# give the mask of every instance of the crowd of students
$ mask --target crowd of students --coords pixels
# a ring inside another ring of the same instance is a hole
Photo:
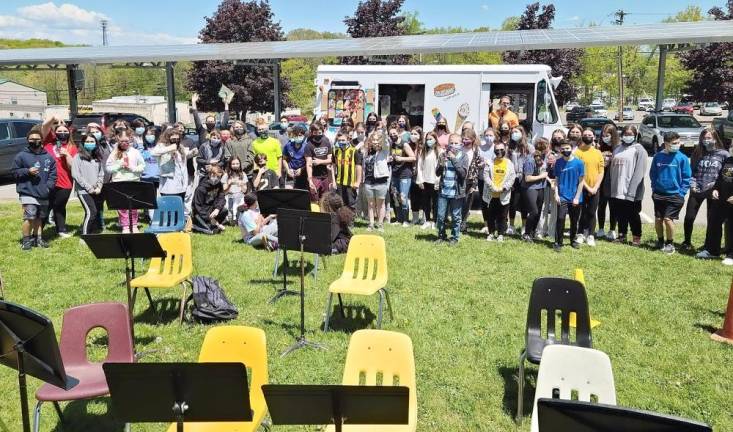
[[[28,148],[16,157],[14,171],[23,212],[23,249],[48,246],[41,236],[43,225],[52,219],[59,237],[70,237],[65,221],[67,200],[74,188],[85,211],[81,234],[99,232],[103,227],[102,185],[112,181],[143,181],[153,183],[160,195],[179,195],[185,203],[188,227],[199,233],[217,234],[228,224],[239,224],[245,243],[276,249],[277,227],[275,219],[262,217],[257,210],[256,191],[273,188],[298,188],[310,191],[311,199],[338,216],[339,244],[333,249],[345,249],[356,214],[367,222],[367,230],[383,232],[385,222],[437,230],[437,243],[456,244],[468,228],[467,220],[477,198],[487,240],[500,243],[513,234],[528,242],[549,238],[556,252],[562,250],[568,218],[571,247],[595,246],[598,238],[641,245],[641,204],[646,192],[653,195],[658,250],[674,254],[674,225],[688,195],[682,247],[690,249],[693,223],[702,202],[707,202],[707,229],[705,243],[698,258],[719,257],[725,225],[726,264],[733,265],[732,221],[733,215],[733,162],[714,128],[704,129],[690,158],[680,152],[679,136],[673,132],[664,136],[664,149],[655,155],[650,165],[635,126],[605,126],[597,138],[593,130],[573,124],[553,132],[550,140],[540,136],[532,140],[509,108],[511,99],[502,96],[499,109],[492,112],[488,129],[478,132],[469,121],[458,131],[449,131],[445,117],[437,119],[434,129],[426,132],[419,126],[411,127],[405,114],[388,124],[371,112],[361,124],[344,117],[336,134],[328,133],[329,119],[323,116],[305,127],[282,118],[280,132],[273,138],[264,119],[257,119],[254,133],[248,133],[244,121],[230,121],[226,110],[218,126],[214,115],[200,122],[194,96],[192,103],[199,143],[186,136],[181,123],[146,128],[142,121],[116,121],[106,132],[97,124],[89,123],[79,144],[74,142],[66,123],[52,117],[28,134]],[[137,232],[138,211],[119,211],[119,224],[123,232]],[[649,174],[652,191],[645,191],[644,179]]]

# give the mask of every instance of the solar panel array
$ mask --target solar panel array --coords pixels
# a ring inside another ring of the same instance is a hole
[[[57,64],[158,62],[165,61],[240,60],[337,56],[363,56],[405,54],[576,48],[617,45],[703,44],[714,42],[733,42],[733,21],[705,21],[684,23],[664,23],[628,26],[585,27],[543,30],[507,31],[404,36],[372,38],[235,43],[145,46],[123,46],[23,49],[12,49],[0,50],[0,65]]]

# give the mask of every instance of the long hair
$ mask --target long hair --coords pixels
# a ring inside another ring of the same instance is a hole
[[[400,120],[405,120],[405,126],[404,130],[411,130],[410,120],[408,116],[403,114],[401,115],[399,115],[396,122],[398,126],[399,119]]]
[[[80,158],[86,161],[90,161],[93,159],[101,163],[101,154],[99,146],[99,140],[92,134],[90,133],[86,135],[83,135],[81,139],[81,143],[77,146],[77,150]],[[90,153],[83,145],[86,140],[92,138],[95,142],[95,147]]]
[[[380,130],[376,130],[370,134],[367,139],[367,146],[368,152],[372,151],[376,152],[380,152],[385,147],[386,143],[386,134]]]
[[[159,138],[158,143],[166,146],[171,145],[170,138],[175,135],[179,137],[179,141],[177,147],[177,152],[181,157],[185,156],[184,152],[184,148],[181,144],[184,135],[175,128],[170,128],[165,131]]]
[[[428,137],[431,137],[436,141],[432,149],[435,154],[436,158],[438,157],[440,152],[438,143],[438,139],[437,135],[434,131],[430,131],[425,134],[423,141],[424,151],[420,153],[420,157],[424,160],[428,152],[427,146],[426,144]]]
[[[524,155],[529,155],[529,151],[527,143],[527,136],[523,127],[518,125],[511,129],[520,131],[522,136],[519,142],[517,142],[517,146],[515,150],[519,152],[519,154]]]
[[[234,156],[227,162],[226,169],[226,173],[229,178],[231,178],[234,176],[241,178],[244,176],[243,166],[242,165],[241,160],[238,156]],[[235,160],[239,162],[240,166],[239,170],[235,171],[232,167],[232,162],[236,161]]]
[[[480,141],[476,133],[473,129],[469,128],[467,128],[462,130],[461,136],[462,140],[465,139],[470,139],[472,142],[471,147],[472,149],[476,149],[479,145]]]
[[[148,126],[143,134],[143,144],[144,148],[150,148],[154,147],[157,143],[160,137],[160,133],[158,129],[154,126]],[[154,143],[150,144],[149,144],[145,138],[148,135],[150,135],[151,131],[155,137]]]
[[[410,133],[415,132],[418,134],[418,139],[414,144],[410,138],[409,144],[413,151],[419,153],[424,146],[424,139],[422,127],[418,126],[415,126],[410,129]]]
[[[699,136],[698,143],[695,147],[692,156],[691,161],[693,168],[696,164],[708,152],[705,148],[703,143],[704,137],[707,133],[711,134],[715,143],[715,149],[724,149],[724,146],[720,137],[716,130],[712,127],[708,126],[702,130]]]
[[[609,123],[603,126],[601,133],[600,149],[602,152],[607,151],[611,151],[619,144],[620,140],[618,130],[614,124]],[[607,134],[611,136],[609,145],[602,141],[602,137]]]
[[[58,124],[53,128],[55,134],[57,130],[61,127],[62,127],[66,128],[69,133],[69,137],[67,143],[69,145],[76,146],[76,144],[73,139],[73,134],[72,134],[70,129],[69,128],[65,123],[62,122]]]

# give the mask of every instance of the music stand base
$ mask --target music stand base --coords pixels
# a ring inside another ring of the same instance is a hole
[[[284,289],[278,289],[273,297],[268,300],[268,304],[273,304],[275,303],[282,298],[289,295],[300,295],[300,293],[301,292]]]
[[[286,356],[295,351],[299,349],[309,347],[315,349],[326,350],[325,345],[313,342],[308,341],[304,336],[299,336],[294,344],[292,345],[281,354],[281,358]]]

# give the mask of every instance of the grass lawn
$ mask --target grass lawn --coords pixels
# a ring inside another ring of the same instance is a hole
[[[710,423],[717,431],[733,430],[733,383],[731,379],[733,347],[711,342],[710,331],[721,326],[732,272],[717,261],[702,262],[680,253],[668,257],[656,251],[601,242],[597,248],[570,249],[556,255],[545,242],[529,245],[513,239],[502,244],[488,243],[480,236],[464,236],[456,248],[432,245],[433,234],[414,228],[388,227],[386,233],[391,295],[396,319],[385,317],[384,328],[407,333],[413,340],[417,370],[418,430],[502,431],[528,430],[536,367],[530,366],[525,408],[528,414],[522,428],[515,425],[517,357],[523,345],[528,298],[533,279],[543,276],[572,277],[575,267],[584,269],[592,317],[603,323],[593,331],[594,347],[608,353],[613,364],[618,404],[693,418]],[[262,327],[267,335],[271,383],[339,384],[350,334],[355,329],[374,326],[378,298],[345,298],[347,303],[357,305],[363,319],[343,320],[335,314],[332,322],[337,331],[320,332],[329,283],[339,275],[344,257],[331,257],[316,283],[309,277],[306,287],[306,324],[310,340],[327,344],[328,351],[302,350],[283,359],[279,354],[293,342],[299,318],[297,297],[289,297],[272,306],[266,302],[278,284],[272,277],[273,254],[254,250],[238,242],[238,229],[232,228],[216,237],[193,235],[194,274],[217,277],[241,312],[234,324]],[[50,317],[60,332],[63,310],[78,304],[102,301],[125,301],[122,261],[98,261],[77,238],[53,241],[51,249],[22,252],[19,247],[19,205],[0,205],[0,270],[6,281],[6,299],[28,306]],[[160,320],[147,311],[146,297],[139,295],[136,310],[136,350],[149,352],[142,361],[195,361],[208,326],[176,323],[177,290],[154,290],[153,296],[170,307]],[[68,423],[63,431],[122,431],[109,412],[108,400],[63,404]],[[21,430],[16,374],[4,366],[0,372],[0,432]],[[41,431],[60,430],[54,411],[48,404],[43,411]],[[104,357],[98,332],[88,337],[92,358]],[[70,203],[70,224],[81,222],[81,207]],[[135,431],[165,431],[164,425],[135,425]],[[31,407],[39,382],[32,378],[29,384]],[[653,227],[645,226],[645,240],[653,241]],[[700,245],[703,233],[698,229],[693,242]],[[275,430],[305,430],[279,427]]]

